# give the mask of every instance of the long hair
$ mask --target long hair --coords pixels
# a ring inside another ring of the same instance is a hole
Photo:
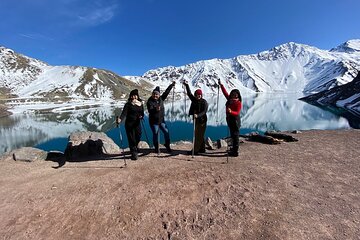
[[[235,89],[231,90],[229,97],[230,96],[231,96],[232,93],[237,93],[238,97],[239,95],[239,100],[242,101],[242,98],[239,90],[238,89]]]

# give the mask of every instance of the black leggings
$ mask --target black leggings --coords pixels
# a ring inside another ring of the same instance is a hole
[[[240,129],[241,123],[240,116],[235,117],[233,116],[227,116],[226,120],[229,128],[231,139],[232,137],[232,151],[237,152],[238,152],[239,146],[239,139]]]
[[[137,150],[137,146],[140,141],[142,132],[141,129],[140,121],[141,120],[129,123],[125,123],[125,127],[129,145],[130,151],[132,152]]]

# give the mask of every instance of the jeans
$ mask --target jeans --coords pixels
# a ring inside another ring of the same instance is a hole
[[[163,132],[165,140],[165,144],[169,145],[170,143],[170,136],[169,131],[164,121],[160,125],[156,124],[150,125],[151,131],[152,129],[153,137],[153,144],[155,148],[158,148],[159,146],[158,138],[159,136],[159,127],[162,132]]]

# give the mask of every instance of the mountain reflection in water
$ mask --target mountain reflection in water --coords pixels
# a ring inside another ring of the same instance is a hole
[[[81,131],[97,131],[104,132],[119,145],[119,131],[114,124],[115,116],[121,113],[123,102],[117,107],[106,106],[80,110],[66,111],[55,110],[50,113],[28,113],[16,114],[8,117],[0,118],[0,154],[18,148],[26,146],[34,146],[47,151],[54,150],[64,151],[67,142],[67,138],[72,132]],[[332,111],[325,110],[298,100],[299,95],[293,94],[259,94],[251,97],[243,96],[243,107],[241,113],[241,135],[253,131],[263,132],[270,130],[278,130],[282,131],[291,130],[326,129],[339,129],[350,128],[349,120],[338,115]],[[178,99],[172,104],[170,96],[165,106],[166,112],[166,121],[170,130],[172,142],[183,140],[191,141],[193,128],[192,121],[187,115],[190,104],[189,98],[186,102],[186,112],[184,108],[185,104],[184,99]],[[217,95],[205,96],[209,104],[208,115],[208,126],[206,132],[206,136],[214,140],[227,136],[228,132],[225,117],[225,99],[221,94],[218,108],[216,104],[217,100]],[[147,118],[144,121],[145,130],[152,146],[152,137]],[[351,126],[359,126],[360,118],[354,117]],[[121,125],[122,134],[126,137],[124,126]],[[146,140],[144,129],[142,139]],[[127,146],[127,137],[123,143]]]

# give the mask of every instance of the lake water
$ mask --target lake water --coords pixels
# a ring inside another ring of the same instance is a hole
[[[114,121],[116,115],[120,115],[123,103],[119,103],[118,107],[107,106],[78,110],[57,110],[53,112],[44,114],[28,113],[16,114],[8,117],[0,118],[0,154],[25,146],[36,147],[47,151],[54,150],[64,151],[67,143],[67,139],[70,133],[77,131],[95,131],[104,132],[120,146],[119,129],[124,137],[124,147],[128,146],[124,127],[122,124],[120,129],[116,128]],[[240,132],[243,134],[255,131],[262,133],[268,130],[295,130],[360,128],[360,117],[347,112],[330,109],[323,109],[298,100],[300,96],[296,94],[261,94],[251,97],[244,97],[241,115],[242,124]],[[187,115],[190,104],[190,100],[178,99],[173,103],[169,101],[166,105],[166,121],[170,131],[172,142],[183,140],[191,141],[193,128],[192,121]],[[225,119],[225,98],[220,95],[219,107],[217,107],[217,96],[205,96],[209,103],[208,118],[208,126],[205,135],[213,140],[228,136],[228,132]],[[147,118],[143,121],[143,140],[149,139],[152,146],[152,137]]]

